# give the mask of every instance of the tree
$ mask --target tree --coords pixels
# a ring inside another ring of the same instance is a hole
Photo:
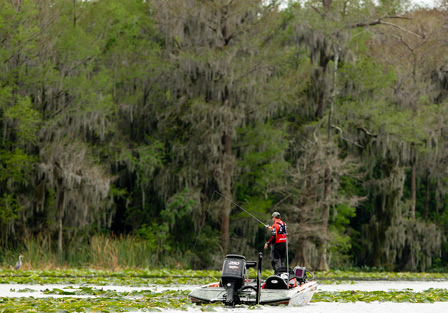
[[[257,101],[257,94],[261,89],[269,71],[265,66],[265,57],[267,53],[263,48],[264,42],[270,31],[267,25],[275,7],[262,1],[225,1],[219,0],[204,2],[192,1],[156,1],[156,14],[167,43],[166,55],[176,64],[170,73],[168,107],[163,113],[160,125],[165,133],[165,140],[169,146],[172,164],[161,174],[172,182],[171,184],[198,190],[202,194],[199,198],[203,200],[210,196],[215,188],[227,198],[232,198],[237,157],[234,151],[237,138],[237,129],[252,120],[262,121],[269,115],[265,104]],[[222,199],[218,202],[219,208],[219,220],[223,252],[229,251],[229,221],[231,210],[231,203]],[[161,194],[168,194],[164,189]]]
[[[364,47],[364,41],[369,37],[369,29],[374,26],[376,31],[382,31],[387,27],[391,29],[397,29],[402,32],[415,33],[391,21],[401,22],[402,18],[397,13],[402,8],[396,3],[382,3],[378,5],[372,2],[307,1],[302,6],[297,4],[293,9],[294,15],[292,21],[294,32],[294,37],[297,43],[305,46],[309,54],[310,60],[315,67],[312,77],[309,93],[312,105],[309,112],[314,112],[314,117],[318,120],[325,120],[325,126],[327,130],[328,142],[335,134],[342,140],[356,148],[362,147],[357,142],[344,136],[347,132],[346,127],[342,127],[345,116],[340,116],[338,104],[338,116],[335,115],[335,105],[339,99],[352,92],[354,80],[345,85],[338,82],[338,73],[346,67],[350,68],[350,63],[358,62],[356,52]],[[324,198],[322,203],[321,230],[322,240],[320,248],[320,260],[319,269],[328,270],[328,267],[325,254],[327,245],[326,232],[328,228],[329,206],[327,200],[330,196],[331,184],[336,181],[337,173],[333,172],[331,167],[327,166],[325,173],[322,177],[324,185]],[[331,155],[331,151],[327,151],[327,155]],[[310,113],[309,118],[314,118]],[[319,122],[319,127],[324,124]]]
[[[2,244],[6,244],[8,240],[13,240],[18,236],[19,230],[23,230],[20,217],[26,215],[26,211],[30,209],[25,200],[32,192],[33,186],[29,178],[32,174],[37,160],[33,154],[38,140],[37,133],[40,127],[41,115],[34,107],[31,99],[25,91],[33,81],[28,75],[28,63],[35,60],[36,48],[36,38],[39,34],[36,19],[37,13],[33,6],[31,1],[25,1],[18,3],[4,0],[0,5],[0,40],[3,44],[0,48],[0,61],[3,65],[3,69],[0,75],[0,125],[3,131],[0,140],[0,223],[5,230],[0,239]]]

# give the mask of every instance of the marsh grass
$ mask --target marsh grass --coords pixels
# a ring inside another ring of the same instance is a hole
[[[175,251],[171,251],[165,255],[161,255],[157,253],[147,240],[132,236],[112,237],[108,236],[99,235],[91,237],[88,241],[81,243],[74,242],[67,244],[62,255],[58,254],[56,243],[47,238],[36,237],[27,239],[20,245],[14,247],[8,246],[0,249],[0,267],[7,269],[11,269],[17,261],[20,254],[24,255],[22,269],[55,269],[78,268],[86,268],[114,270],[130,268],[152,268],[156,267],[181,268],[188,268],[191,256]]]

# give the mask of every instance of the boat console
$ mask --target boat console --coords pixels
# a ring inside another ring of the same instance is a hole
[[[268,277],[265,282],[263,289],[288,289],[296,285],[301,285],[307,282],[307,271],[305,267],[295,267],[293,270],[289,268],[285,267],[281,267],[276,270],[276,274]]]

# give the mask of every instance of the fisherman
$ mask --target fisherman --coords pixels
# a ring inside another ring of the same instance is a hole
[[[287,228],[286,224],[280,218],[280,212],[273,212],[272,217],[273,225],[268,227],[272,235],[264,247],[266,250],[270,244],[271,246],[271,254],[270,254],[272,266],[275,272],[281,267],[285,266],[286,250],[287,232]]]

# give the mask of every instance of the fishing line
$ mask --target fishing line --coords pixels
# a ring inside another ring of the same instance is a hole
[[[204,219],[204,223],[200,229],[199,230],[198,234],[197,234],[195,243],[192,250],[194,251],[195,248],[199,238],[199,236],[202,230],[205,226],[206,224],[206,220],[209,209],[212,202],[213,201],[214,193],[213,193],[206,210]]]
[[[248,214],[253,218],[259,222],[259,223],[268,228],[270,226],[264,223],[252,214],[242,207],[236,203],[232,200],[228,198],[221,193],[215,190],[213,191],[217,193],[220,195],[225,199],[229,201],[242,210]]]
[[[228,198],[218,191],[214,190],[214,191],[208,205],[207,209],[205,213],[205,220],[206,218],[215,194],[216,193],[223,197],[225,199],[229,201],[242,210],[248,214],[257,221],[261,224],[267,228],[271,227],[270,226],[264,223],[252,214],[242,207],[236,203],[232,200]],[[192,250],[194,250],[197,244],[199,237],[200,234],[202,230],[205,226],[205,222],[204,220],[204,224],[200,229],[196,237],[195,243]]]

